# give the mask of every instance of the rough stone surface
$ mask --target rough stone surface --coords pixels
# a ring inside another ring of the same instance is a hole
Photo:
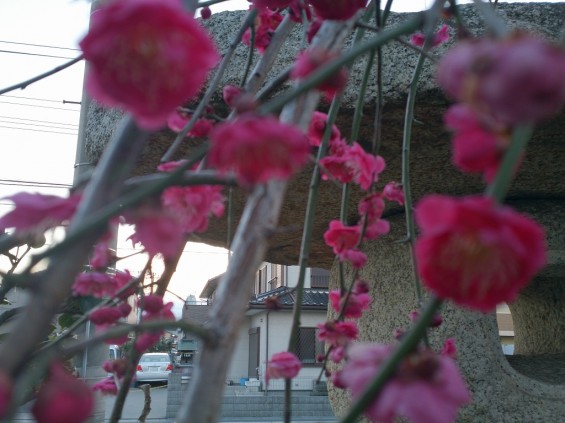
[[[433,66],[428,65],[424,71],[416,103],[411,165],[414,198],[419,198],[423,193],[432,191],[454,194],[480,192],[483,186],[479,178],[465,176],[455,171],[449,160],[449,135],[442,126],[442,115],[449,104],[434,83]],[[381,154],[387,161],[387,169],[381,178],[383,182],[400,179],[400,162],[405,99],[416,57],[413,51],[398,43],[393,43],[383,49],[383,87],[385,104]],[[511,196],[565,195],[562,164],[565,160],[565,144],[563,140],[565,117],[563,112],[560,116],[537,130],[519,176],[511,192]],[[279,230],[272,238],[266,260],[283,264],[295,264],[298,258],[303,219],[311,172],[309,167],[291,182],[281,216]],[[562,28],[565,4],[503,4],[499,5],[500,13],[511,21],[511,27],[532,30],[554,38]],[[341,190],[333,184],[327,183],[321,186],[312,238],[310,263],[315,266],[330,268],[332,259],[331,250],[324,244],[322,236],[330,220],[339,216]],[[114,111],[103,111],[92,104],[87,132],[87,150],[92,161],[96,162],[114,130],[121,113]],[[214,15],[206,24],[217,39],[218,45],[226,49],[244,16],[244,12],[225,12]],[[154,135],[136,170],[138,175],[153,172],[175,135],[166,129]],[[353,67],[338,124],[343,133],[347,135],[358,87],[364,65],[362,60]],[[364,114],[359,142],[367,147],[373,135],[373,119],[376,94],[376,86],[372,77],[366,96]],[[295,28],[290,41],[283,50],[269,78],[291,65],[300,45],[300,28]],[[203,243],[225,246],[227,222],[225,217],[211,222],[209,230],[200,237]],[[233,65],[228,68],[224,83],[238,84],[247,55],[246,47],[239,45],[236,51]],[[472,32],[482,33],[480,21],[470,6],[461,8]],[[246,192],[235,188],[233,198],[233,208],[236,224],[245,201]],[[355,205],[360,193],[353,191],[348,216],[352,222],[357,219]],[[390,25],[394,25],[408,18],[408,14],[391,14]],[[220,115],[226,113],[218,93],[212,102]],[[184,144],[178,158],[187,153],[199,142],[193,140]],[[449,46],[437,50],[434,54],[441,55]],[[387,213],[396,213],[397,209],[391,208]]]

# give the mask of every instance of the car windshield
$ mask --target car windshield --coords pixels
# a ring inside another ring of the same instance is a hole
[[[154,355],[150,356],[142,356],[140,360],[140,362],[169,362],[170,360],[168,356],[166,355]]]

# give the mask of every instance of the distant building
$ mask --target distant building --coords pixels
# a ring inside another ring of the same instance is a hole
[[[297,283],[299,270],[298,266],[287,266],[268,263],[263,263],[256,273],[254,288],[250,295],[249,306],[245,315],[245,323],[242,327],[227,375],[227,384],[239,384],[251,379],[247,383],[252,385],[259,384],[265,389],[264,375],[266,363],[272,354],[287,350],[292,320],[292,312],[296,298],[294,287]],[[305,287],[302,305],[302,326],[299,331],[297,353],[302,362],[303,367],[299,375],[293,381],[293,389],[302,390],[313,389],[315,381],[320,375],[322,365],[316,361],[316,356],[323,353],[324,345],[316,339],[317,324],[325,322],[327,317],[329,272],[323,269],[307,268],[306,273]],[[223,275],[218,275],[207,282],[200,295],[203,301],[199,303],[189,296],[183,310],[183,320],[205,324],[209,317],[209,312],[214,301],[216,289]],[[184,334],[179,341],[179,353],[186,354],[186,364],[192,364],[192,360],[198,352],[198,342],[191,334]],[[279,380],[272,380],[267,389],[272,390],[283,389],[283,382]]]

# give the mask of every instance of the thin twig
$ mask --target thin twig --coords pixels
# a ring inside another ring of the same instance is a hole
[[[205,110],[212,96],[216,91],[219,85],[235,51],[247,27],[253,25],[258,10],[254,9],[248,15],[244,23],[230,44],[228,49],[223,58],[218,69],[189,121],[182,130],[177,135],[173,143],[161,158],[161,162],[167,162],[172,160],[177,152],[189,131],[193,128],[196,122]]]
[[[19,89],[24,89],[28,86],[34,83],[46,78],[59,72],[81,61],[85,56],[81,55],[70,61],[51,70],[32,78],[20,83],[11,86],[0,90],[0,95]]]

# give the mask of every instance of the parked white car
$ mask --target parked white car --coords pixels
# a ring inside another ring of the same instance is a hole
[[[168,353],[146,353],[141,356],[137,368],[135,385],[146,382],[168,382],[168,377],[173,369],[173,364]]]

